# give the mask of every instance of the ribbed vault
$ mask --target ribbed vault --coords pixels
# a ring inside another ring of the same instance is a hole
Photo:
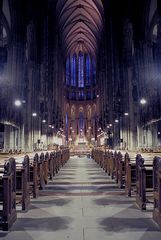
[[[103,6],[101,0],[59,0],[57,4],[57,15],[59,27],[59,31],[61,35],[62,45],[64,51],[66,55],[75,53],[84,52],[88,53],[94,56],[97,54],[98,41],[100,38],[103,27]]]

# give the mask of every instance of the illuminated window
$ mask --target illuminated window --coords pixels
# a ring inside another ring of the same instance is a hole
[[[93,83],[95,86],[96,82],[96,65],[95,60],[92,60],[92,71],[93,75],[92,73],[93,77],[92,75],[93,79]]]
[[[82,112],[80,112],[79,115],[79,131],[83,130],[84,128],[84,116]]]
[[[71,69],[71,86],[76,86],[76,62],[77,58],[76,60],[76,54],[74,54],[72,58]]]
[[[78,87],[84,87],[84,58],[83,53],[79,53],[78,64]]]
[[[91,64],[89,55],[86,55],[86,85],[89,86],[90,86],[91,82]]]
[[[96,98],[96,94],[92,88],[96,85],[96,61],[87,53],[79,52],[79,54],[74,53],[72,56],[67,58],[66,61],[66,84],[68,87],[72,87],[72,89],[70,89],[69,93],[66,94],[67,98],[67,99],[83,101],[81,100],[91,100]],[[77,86],[80,90],[76,91],[75,87],[76,89]]]
[[[79,91],[79,96],[78,94],[79,100],[84,100],[84,92],[83,91]]]
[[[66,122],[66,139],[68,142],[68,113],[66,113],[65,124]]]
[[[69,56],[66,60],[66,85],[69,85],[70,83],[70,58]]]
[[[76,92],[72,91],[71,94],[71,100],[76,100]]]
[[[86,99],[89,100],[91,100],[91,92],[89,91],[87,91]]]

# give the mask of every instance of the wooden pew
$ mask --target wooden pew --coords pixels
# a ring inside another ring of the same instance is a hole
[[[110,175],[112,179],[114,179],[115,169],[115,160],[113,151],[110,151],[109,154],[109,175]]]
[[[133,192],[136,188],[136,156],[129,156],[129,155],[127,152],[125,155],[125,194],[130,197],[131,197],[132,191],[133,189]]]
[[[93,147],[92,152],[92,156],[91,156],[95,161],[96,163],[97,161],[97,152],[98,152],[95,147],[94,149]]]
[[[106,172],[106,150],[104,150],[102,154],[102,159],[103,157],[102,161],[103,163],[102,167],[105,172]]]
[[[55,176],[54,167],[54,154],[52,151],[49,156],[48,167],[49,175],[49,179],[52,180],[53,180],[54,174]]]
[[[63,167],[65,163],[65,149],[61,149],[61,167]]]
[[[119,152],[118,155],[118,186],[120,189],[125,187],[125,161],[123,153]]]
[[[70,148],[64,147],[62,148],[61,149],[61,166],[65,166],[64,165],[68,160],[70,156],[69,149]]]
[[[70,156],[70,153],[69,148],[66,148],[66,153],[65,154],[66,158],[65,163],[69,160]],[[89,154],[90,154],[89,157],[91,155],[91,151]]]
[[[106,164],[105,162],[106,166],[106,171],[109,177],[110,175],[110,168],[111,170],[110,165],[110,154],[111,154],[109,150],[107,152],[106,150],[105,159]]]
[[[37,152],[32,160],[30,157],[30,190],[34,191],[33,192],[33,196],[35,199],[38,195],[39,191],[40,190],[44,189],[45,186],[44,175],[43,163],[44,159],[44,154],[42,154],[41,152],[40,157]]]
[[[53,168],[54,172],[52,173],[54,173],[54,177],[58,172],[58,162],[57,153],[55,150],[53,153]]]
[[[39,191],[40,182],[40,178],[38,172],[38,161],[39,157],[38,154],[34,154],[36,155],[32,158],[30,158],[30,180],[29,184],[30,188],[30,194],[32,194],[33,198],[37,198]],[[28,158],[29,160],[29,156],[27,156]]]
[[[61,154],[59,150],[55,152],[55,164],[56,168],[55,169],[56,173],[58,173],[60,169],[60,164]]]
[[[131,191],[135,189],[136,187],[136,158],[134,153],[131,153],[129,157],[129,153],[123,151],[117,153],[116,171],[116,182],[118,182],[119,189],[120,188],[125,188],[125,191],[126,195],[130,197],[131,195]]]
[[[104,169],[107,174],[108,166],[108,162],[109,164],[108,159],[108,150],[105,150],[104,157]]]
[[[98,164],[103,168],[105,166],[104,159],[104,153],[105,153],[103,149],[99,147],[95,148],[92,150],[92,156],[93,158],[96,162]]]
[[[91,153],[91,157],[94,161],[95,157],[95,150],[96,149],[92,148]]]
[[[16,203],[18,204],[20,203],[22,207],[22,210],[27,210],[29,206],[30,202],[29,184],[30,180],[29,165],[29,160],[28,156],[26,156],[22,159],[16,160]]]
[[[44,156],[43,167],[44,174],[44,178],[45,184],[48,184],[49,180],[49,160],[50,156],[48,152],[46,152]]]
[[[159,157],[155,157],[153,161],[153,180],[154,186],[153,184],[154,192],[154,200],[153,217],[154,221],[161,227],[161,158]]]
[[[0,169],[0,209],[1,207],[0,214],[0,229],[2,229],[4,231],[8,231],[9,229],[16,220],[17,219],[16,206],[16,165],[15,160],[14,158],[10,158],[5,164],[1,164]]]
[[[110,150],[105,150],[104,155],[104,169],[113,180],[115,177],[115,164],[116,150],[115,152]]]
[[[136,204],[138,205],[141,210],[146,210],[146,207],[147,203],[152,201],[153,197],[153,164],[152,159],[148,159],[144,160],[140,155],[136,157]]]
[[[53,153],[53,172],[54,176],[58,173],[57,166],[57,154],[55,150]]]
[[[100,160],[100,164],[101,168],[105,169],[104,168],[104,150],[102,150],[104,149],[100,150],[100,157],[99,155]]]
[[[42,190],[45,188],[45,169],[46,165],[45,167],[46,164],[44,162],[45,157],[44,159],[44,153],[41,153],[39,158],[38,159],[38,173],[39,185],[40,185],[39,189]]]
[[[63,166],[65,163],[69,158],[69,149],[67,148],[63,150],[63,154],[61,150],[53,152],[49,155],[49,152],[38,154],[36,152],[35,156],[30,155],[25,156],[25,158],[21,157],[17,157],[16,160],[16,197],[17,195],[16,200],[17,203],[21,203],[22,209],[23,210],[27,210],[30,202],[30,195],[31,193],[34,199],[38,196],[39,190],[44,189],[46,184],[48,183],[48,178],[52,179],[56,172],[60,169],[62,162],[62,156],[63,158]]]
[[[45,188],[45,184],[47,184],[49,180],[49,177],[52,181],[53,175],[53,160],[51,157],[52,154],[48,155],[50,154],[47,151],[44,155],[44,153],[41,153],[39,156],[37,152],[33,158],[30,158],[30,193],[32,193],[34,199],[35,198],[39,195],[39,190],[41,190]]]
[[[56,151],[52,151],[54,152],[50,152],[50,155],[47,151],[44,155],[44,153],[41,153],[39,156],[37,152],[32,160],[30,160],[30,186],[32,190],[33,194],[34,199],[35,198],[38,196],[39,190],[40,190],[44,189],[46,184],[48,183],[49,179],[52,180],[53,180],[53,176],[58,172],[58,169],[59,159],[56,153]]]
[[[114,178],[116,183],[118,183],[118,172],[119,168],[118,159],[119,155],[118,157],[118,153],[116,150],[114,153]]]

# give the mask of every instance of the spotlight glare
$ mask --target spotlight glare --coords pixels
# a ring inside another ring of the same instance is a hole
[[[33,117],[36,117],[37,115],[36,111],[35,113],[34,111],[32,114]]]
[[[147,103],[146,99],[142,98],[140,101],[141,104],[144,105]]]
[[[14,103],[15,105],[15,106],[19,107],[20,105],[21,107],[22,103],[21,101],[17,99],[17,101],[16,99]]]

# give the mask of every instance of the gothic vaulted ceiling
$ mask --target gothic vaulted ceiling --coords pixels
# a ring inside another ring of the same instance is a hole
[[[95,56],[97,52],[98,42],[100,38],[103,27],[103,5],[101,0],[58,0],[57,7],[57,15],[59,27],[59,31],[61,35],[62,45],[66,54],[66,55],[80,52],[80,51],[91,54]]]

